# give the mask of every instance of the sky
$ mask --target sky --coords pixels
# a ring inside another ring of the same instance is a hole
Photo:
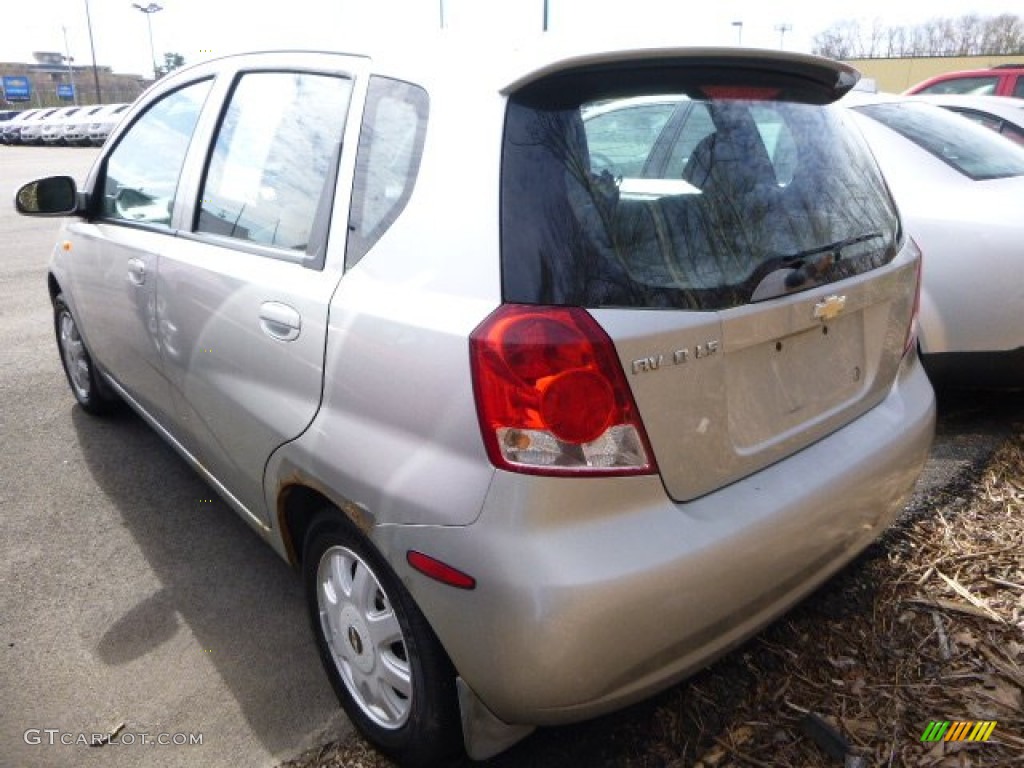
[[[541,35],[545,0],[284,0],[280,2],[252,0],[156,0],[164,9],[149,15],[157,64],[162,62],[164,52],[181,53],[188,64],[234,52],[289,48],[352,50],[364,36],[394,32],[415,46],[415,34],[439,28],[442,12],[448,33],[486,40],[493,37],[521,41]],[[619,35],[662,43],[669,39],[681,45],[741,45],[811,52],[813,36],[840,20],[856,19],[866,26],[878,18],[886,26],[911,25],[936,17],[956,17],[971,13],[987,16],[1022,12],[1021,0],[932,0],[923,13],[920,4],[890,0],[857,0],[847,3],[806,0],[548,0],[549,36],[591,36],[602,39]],[[18,11],[7,15],[0,29],[0,61],[32,61],[32,51],[53,51],[72,56],[76,65],[92,64],[85,8],[89,8],[97,64],[113,66],[115,72],[148,75],[153,70],[146,15],[133,7],[131,0],[30,0],[18,3]]]

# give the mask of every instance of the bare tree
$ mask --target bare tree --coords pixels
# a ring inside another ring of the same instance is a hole
[[[933,18],[916,25],[903,27],[886,27],[877,18],[866,31],[854,20],[844,20],[836,23],[816,35],[813,40],[815,53],[837,59],[914,56],[1013,55],[1024,54],[1024,17],[1008,14],[985,18],[972,13],[956,18]]]

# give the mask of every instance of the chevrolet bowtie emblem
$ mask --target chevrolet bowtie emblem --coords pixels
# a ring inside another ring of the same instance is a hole
[[[820,320],[825,321],[831,320],[838,316],[845,308],[847,297],[841,296],[833,295],[814,305],[813,317]]]

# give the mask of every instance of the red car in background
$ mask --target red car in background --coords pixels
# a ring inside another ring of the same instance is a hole
[[[945,73],[925,80],[906,90],[904,94],[967,94],[1024,97],[1024,62],[1017,64],[1004,64],[992,68]]]

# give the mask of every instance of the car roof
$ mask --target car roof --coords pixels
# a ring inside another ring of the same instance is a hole
[[[942,106],[968,108],[1019,119],[1024,118],[1024,99],[1002,96],[967,94],[913,94],[913,99]]]
[[[603,44],[592,38],[559,38],[554,36],[519,44],[465,38],[442,32],[424,33],[408,44],[401,44],[401,39],[378,42],[370,39],[350,48],[331,51],[262,51],[234,54],[175,71],[174,76],[240,58],[288,54],[331,54],[365,59],[375,73],[415,82],[428,87],[439,80],[475,81],[483,88],[506,94],[553,73],[575,68],[656,59],[667,62],[716,58],[762,66],[774,64],[821,76],[829,83],[851,87],[860,75],[854,68],[836,61],[806,54],[746,48],[641,45],[620,41]]]
[[[941,73],[933,76],[922,82],[963,77],[981,76],[1003,74],[1012,74],[1024,72],[1024,64],[1020,65],[1001,65],[994,67],[981,68]]]
[[[917,99],[912,95],[907,95],[895,94],[887,92],[872,92],[853,90],[840,100],[839,104],[845,106],[859,106],[873,104],[903,102]]]

